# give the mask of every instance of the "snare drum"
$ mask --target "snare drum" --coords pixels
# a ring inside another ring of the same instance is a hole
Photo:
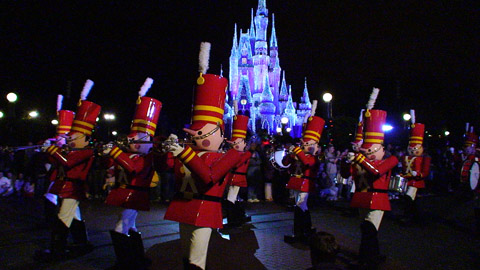
[[[291,164],[289,164],[285,166],[282,162],[283,158],[287,155],[287,150],[285,149],[279,149],[281,150],[277,150],[271,153],[270,160],[271,163],[274,168],[281,171],[281,170],[285,170],[289,168]]]
[[[391,177],[389,185],[389,190],[399,192],[400,194],[404,194],[407,190],[407,186],[408,180],[405,178],[399,175],[396,175]]]

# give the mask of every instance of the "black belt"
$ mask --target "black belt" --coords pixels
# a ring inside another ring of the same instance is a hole
[[[203,194],[188,192],[178,192],[175,196],[175,198],[184,199],[190,199],[188,200],[194,199],[210,201],[215,202],[221,202],[221,197],[212,196]]]
[[[65,178],[64,178],[64,181],[72,182],[73,183],[78,183],[83,181],[80,179]]]
[[[241,175],[245,175],[246,177],[247,173],[245,173],[233,171],[232,173],[234,174]]]
[[[136,186],[128,184],[124,184],[126,185],[121,185],[120,188],[130,189],[138,191],[142,191],[147,192],[150,190],[150,187],[146,187]]]
[[[387,193],[389,192],[388,190],[378,189],[369,189],[366,191],[371,192],[383,193]]]
[[[315,180],[318,178],[314,177],[300,175],[296,175],[292,174],[291,177],[300,178],[302,178],[311,180]]]

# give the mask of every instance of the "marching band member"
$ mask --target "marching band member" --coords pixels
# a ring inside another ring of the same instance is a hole
[[[307,203],[309,192],[313,191],[315,187],[314,180],[318,173],[319,165],[319,161],[315,154],[318,149],[318,145],[325,122],[322,118],[315,116],[316,100],[313,103],[311,117],[308,118],[301,142],[301,146],[291,146],[289,150],[291,154],[285,156],[282,162],[285,165],[292,164],[289,169],[292,173],[286,188],[294,191],[295,200],[294,213],[294,222],[293,235],[284,235],[284,241],[290,243],[307,240],[308,236],[313,232],[311,218]]]
[[[94,150],[88,146],[96,121],[96,119],[100,112],[101,107],[95,103],[85,100],[93,85],[93,81],[88,79],[82,91],[74,121],[71,130],[68,134],[67,143],[71,150],[67,152],[63,152],[58,146],[52,145],[46,149],[47,153],[52,156],[56,163],[57,169],[56,179],[50,189],[50,192],[59,196],[60,200],[59,204],[60,208],[52,233],[51,246],[50,250],[39,251],[36,255],[37,259],[47,261],[64,259],[66,254],[67,237],[70,230],[74,243],[74,247],[72,256],[85,254],[94,249],[88,240],[85,224],[81,217],[79,206],[80,200],[86,199],[86,187],[85,182],[94,157]]]
[[[117,206],[125,208],[117,221],[115,229],[110,231],[115,253],[117,257],[117,262],[116,267],[122,269],[146,269],[144,254],[144,248],[140,233],[137,230],[135,223],[136,218],[139,210],[147,212],[150,208],[150,201],[149,194],[150,186],[154,172],[153,167],[153,153],[148,151],[152,148],[151,139],[155,132],[161,109],[162,103],[156,99],[144,96],[154,82],[151,78],[147,78],[144,84],[140,89],[135,112],[128,137],[129,143],[125,152],[118,146],[105,149],[103,153],[110,155],[110,163],[106,167],[110,167],[115,163],[115,176],[118,187],[110,191],[106,199],[106,204]]]
[[[376,267],[380,263],[385,260],[384,256],[380,255],[377,234],[384,212],[391,210],[388,194],[388,189],[391,171],[398,163],[397,157],[393,156],[383,160],[385,154],[383,145],[384,139],[384,133],[381,127],[385,124],[387,113],[381,110],[372,110],[374,104],[379,90],[380,89],[374,88],[367,105],[367,109],[364,114],[364,141],[360,149],[361,153],[352,153],[349,155],[353,164],[358,164],[353,173],[353,177],[356,183],[356,190],[351,201],[351,207],[367,209],[367,213],[365,218],[360,227],[362,235],[359,252],[359,257],[360,263],[372,268]]]
[[[409,145],[407,149],[408,155],[405,155],[402,161],[403,175],[408,181],[407,185],[408,187],[405,198],[406,202],[403,222],[410,222],[415,213],[415,206],[414,202],[416,197],[417,189],[421,189],[425,188],[425,183],[424,179],[429,175],[431,157],[423,156],[424,149],[423,145],[425,125],[420,123],[415,123],[415,113],[413,109],[410,112],[412,123],[410,133]]]
[[[200,54],[200,75],[197,80],[193,110],[192,124],[189,129],[183,129],[191,136],[194,145],[182,147],[176,141],[176,135],[170,135],[169,140],[171,144],[167,149],[176,156],[175,167],[176,180],[179,188],[177,195],[171,202],[165,215],[165,219],[179,222],[180,238],[184,252],[184,269],[205,269],[208,246],[212,230],[222,228],[222,216],[221,201],[227,183],[224,179],[225,175],[238,163],[241,157],[241,153],[235,149],[231,149],[225,153],[218,152],[223,141],[224,124],[223,119],[225,98],[226,94],[225,90],[228,83],[227,79],[217,75],[209,74],[204,74],[208,68],[208,52],[210,48],[210,43],[202,43]]]
[[[63,147],[66,143],[66,135],[71,129],[73,122],[75,114],[73,111],[67,110],[62,110],[63,95],[57,95],[57,108],[58,124],[56,130],[55,145],[59,147]],[[48,223],[53,225],[52,221],[56,219],[56,208],[58,204],[58,196],[50,192],[50,189],[54,182],[58,171],[54,166],[51,166],[56,163],[51,157],[51,161],[45,164],[49,173],[50,184],[44,196],[45,198],[45,211],[47,222]],[[50,146],[52,140],[47,140],[44,145]]]
[[[233,119],[232,138],[229,142],[232,147],[238,151],[243,152],[242,157],[234,169],[228,173],[225,179],[229,185],[227,199],[225,202],[227,217],[228,227],[234,227],[239,226],[247,222],[251,221],[251,217],[245,215],[245,210],[240,205],[236,203],[238,194],[241,187],[247,187],[247,171],[252,154],[250,151],[246,151],[246,145],[247,147],[246,139],[248,128],[249,117],[246,115],[242,115],[238,113],[237,105],[234,101],[234,106],[236,114]]]

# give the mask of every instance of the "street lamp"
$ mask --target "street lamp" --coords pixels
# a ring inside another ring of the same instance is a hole
[[[9,93],[8,93],[6,97],[7,99],[10,103],[14,103],[16,102],[18,98],[17,94],[16,94],[12,92],[11,92]]]
[[[276,130],[277,133],[281,133],[282,132],[282,128],[281,127],[277,127]]]
[[[446,131],[444,132],[445,136],[449,136],[450,134],[450,132],[448,131]]]
[[[58,123],[59,123],[57,119],[53,119],[52,121],[51,119],[51,124],[54,125],[58,125]]]
[[[403,118],[405,121],[409,121],[411,119],[411,115],[407,113],[405,113],[404,115],[403,113]]]
[[[112,131],[112,135],[115,136],[117,136],[118,135],[117,131]]]
[[[327,92],[323,94],[322,98],[325,103],[327,103],[327,118],[330,119],[332,118],[332,107],[331,102],[333,98],[332,94],[328,92]]]
[[[28,115],[32,118],[37,118],[39,115],[40,114],[36,111],[30,111]]]
[[[281,121],[282,125],[286,125],[287,124],[289,120],[288,117],[284,116],[281,118]]]
[[[104,119],[108,121],[115,120],[115,115],[111,113],[105,113],[104,115]]]
[[[0,118],[3,118],[4,116],[4,114],[1,110],[0,112]]]

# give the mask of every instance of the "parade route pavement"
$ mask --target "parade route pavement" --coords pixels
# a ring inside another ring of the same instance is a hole
[[[400,209],[399,200],[392,201],[393,211],[386,214],[379,231],[379,240],[382,253],[387,254],[387,260],[381,269],[480,269],[480,237],[474,235],[473,201],[460,202],[451,195],[424,195],[417,200],[420,211],[419,220],[414,226],[401,226],[397,221]],[[32,257],[35,250],[47,247],[49,242],[49,232],[43,214],[42,200],[10,198],[0,198],[1,217],[0,222],[0,269],[66,269],[83,270],[106,269],[114,265],[115,257],[109,231],[114,225],[121,209],[105,205],[102,201],[94,200],[85,201],[81,203],[82,214],[87,224],[90,240],[95,246],[94,251],[82,257],[56,263],[42,264],[35,262]],[[248,269],[253,270],[259,269],[286,270],[306,269],[311,267],[309,248],[302,244],[286,244],[283,240],[283,235],[291,233],[293,225],[293,214],[288,207],[269,202],[244,203],[248,214],[252,216],[252,222],[240,228],[226,231],[214,232],[210,243],[207,262],[208,270]],[[165,205],[154,203],[150,212],[140,212],[137,219],[137,227],[142,234],[147,257],[153,261],[150,269],[182,270],[182,256],[179,242],[178,223],[164,220]],[[312,222],[317,231],[325,231],[334,235],[341,248],[337,263],[351,270],[355,261],[360,239],[360,218],[349,215],[347,202],[316,202],[311,208]]]

